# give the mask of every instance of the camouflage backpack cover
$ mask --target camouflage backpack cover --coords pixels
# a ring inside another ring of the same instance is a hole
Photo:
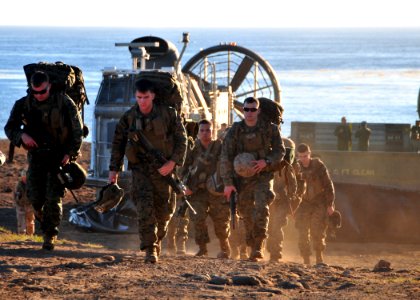
[[[235,173],[241,177],[242,177],[246,178],[254,176],[256,172],[255,172],[253,163],[251,162],[255,160],[255,156],[250,153],[244,152],[239,154],[234,158],[233,166],[234,164],[234,169]]]
[[[175,108],[178,114],[180,114],[182,105],[183,99],[181,92],[181,88],[176,77],[175,73],[168,72],[157,70],[147,71],[149,70],[144,70],[136,76],[136,80],[144,79],[148,80],[155,84],[156,90],[156,94],[155,99],[156,103],[161,104]]]
[[[30,87],[30,80],[32,75],[37,71],[42,71],[48,74],[53,91],[61,91],[65,93],[73,100],[81,114],[83,122],[84,120],[84,105],[89,103],[84,82],[82,70],[76,66],[68,65],[61,62],[50,63],[48,62],[39,62],[25,65],[23,68],[27,79],[28,87]],[[84,137],[86,137],[88,133],[88,129],[86,125],[84,125]]]

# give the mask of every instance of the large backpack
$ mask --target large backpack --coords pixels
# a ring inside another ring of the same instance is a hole
[[[282,116],[284,110],[282,106],[280,104],[269,99],[268,98],[260,97],[258,99],[260,103],[260,111],[261,109],[260,117],[268,121],[277,125],[279,125],[283,123]]]
[[[181,88],[176,77],[174,73],[156,70],[148,71],[149,70],[144,70],[138,74],[136,78],[137,80],[142,79],[146,79],[150,81],[154,84],[156,88],[156,92],[155,99],[156,103],[165,105],[170,106],[176,109],[177,113],[179,114],[181,110],[183,99],[181,92]]]
[[[30,86],[30,80],[32,75],[37,71],[42,71],[48,74],[53,91],[61,91],[65,93],[73,100],[81,114],[84,123],[84,105],[89,103],[84,82],[83,74],[80,68],[76,66],[67,65],[62,62],[49,63],[47,62],[40,62],[26,65],[23,67],[27,80],[28,86]],[[84,136],[88,135],[88,129],[86,125],[84,125]]]

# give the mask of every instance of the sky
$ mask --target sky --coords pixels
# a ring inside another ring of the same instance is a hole
[[[58,0],[4,0],[0,13],[0,26],[106,27],[138,27],[165,28],[176,27],[201,28],[205,27],[214,28],[230,27],[235,28],[296,28],[319,27],[323,28],[348,27],[420,27],[420,0],[269,0],[160,0],[156,1],[134,0],[101,1],[81,0],[62,1]]]

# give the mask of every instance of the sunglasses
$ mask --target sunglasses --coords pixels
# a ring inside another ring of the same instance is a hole
[[[42,95],[46,93],[48,91],[49,87],[47,86],[46,88],[40,91],[36,91],[32,89],[31,88],[31,93],[34,95]]]
[[[246,112],[255,112],[259,109],[257,108],[251,108],[245,107],[242,109]]]

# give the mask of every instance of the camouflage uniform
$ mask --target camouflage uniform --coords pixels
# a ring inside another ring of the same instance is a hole
[[[260,173],[248,178],[240,178],[234,174],[233,163],[235,156],[244,152],[252,153],[257,160],[263,159],[268,160],[273,164],[280,162],[284,155],[285,151],[278,126],[259,120],[255,127],[248,127],[245,123],[245,121],[235,122],[227,134],[223,144],[221,158],[221,176],[226,187],[233,185],[239,190],[237,207],[239,214],[244,221],[246,233],[246,242],[248,246],[252,247],[253,254],[257,252],[261,252],[262,245],[267,236],[267,231],[269,216],[269,206],[274,199],[275,195],[273,189],[273,179],[274,175],[269,166],[268,168]]]
[[[352,141],[352,133],[350,128],[348,124],[344,125],[342,124],[337,126],[334,132],[334,135],[337,136],[337,150],[342,151],[349,151]]]
[[[230,248],[227,241],[229,234],[229,223],[230,217],[229,204],[223,196],[216,196],[207,191],[206,184],[208,177],[216,172],[221,151],[222,146],[220,140],[211,141],[207,148],[204,148],[199,139],[197,139],[194,147],[187,157],[184,168],[184,173],[188,178],[186,184],[193,193],[191,196],[191,203],[198,214],[189,214],[193,223],[195,231],[195,242],[200,248],[199,254],[206,255],[207,251],[206,244],[210,242],[206,220],[209,215],[214,223],[215,233],[221,244],[221,251],[220,256],[227,257],[230,255]]]
[[[358,150],[361,151],[368,151],[369,147],[369,140],[371,133],[371,129],[369,128],[367,128],[366,123],[362,123],[361,127],[356,131],[355,136],[357,139],[358,137]]]
[[[287,216],[293,213],[292,202],[297,195],[297,182],[295,172],[295,168],[299,168],[297,161],[292,165],[283,161],[281,169],[275,173],[274,184],[274,190],[276,194],[276,198],[270,207],[270,217],[268,229],[267,248],[270,254],[270,260],[275,261],[282,258],[282,253],[284,236],[283,227],[286,226],[288,221]]]
[[[110,166],[110,171],[122,171],[124,153],[128,159],[128,167],[132,172],[132,184],[131,195],[133,202],[137,204],[140,244],[140,249],[149,251],[154,248],[160,250],[160,242],[166,234],[168,222],[175,209],[175,199],[171,196],[172,190],[166,180],[158,172],[153,162],[148,161],[143,151],[129,135],[140,130],[146,137],[156,150],[160,151],[168,160],[172,160],[178,165],[183,165],[187,143],[185,131],[180,118],[174,109],[170,107],[154,104],[151,112],[147,115],[142,115],[137,103],[130,109],[124,113],[116,127],[112,147]]]
[[[29,165],[27,179],[28,197],[35,211],[36,218],[41,222],[41,229],[46,236],[53,237],[57,235],[59,231],[58,227],[62,218],[62,199],[66,190],[57,177],[58,169],[65,154],[69,155],[71,159],[75,159],[79,154],[82,141],[82,120],[75,104],[68,96],[60,93],[52,93],[47,100],[40,102],[29,95],[16,101],[5,128],[6,135],[14,145],[20,147],[22,143],[21,137],[23,133],[27,133],[36,141],[38,148],[28,150],[28,161]]]
[[[169,222],[167,231],[166,240],[166,245],[168,253],[186,254],[186,247],[185,245],[188,239],[188,227],[189,221],[188,212],[184,215],[178,216],[176,212]],[[181,199],[176,199],[176,209],[177,213],[182,204]],[[173,193],[172,198],[177,196]]]
[[[302,177],[306,183],[306,191],[302,198],[302,202],[296,213],[295,225],[298,230],[299,236],[298,244],[302,257],[309,259],[310,254],[311,256],[310,240],[312,240],[313,249],[316,251],[317,257],[322,254],[326,247],[325,239],[328,220],[327,207],[333,206],[335,197],[334,187],[328,171],[322,161],[316,158],[311,158],[309,167],[305,168],[300,162]]]
[[[21,180],[19,180],[15,190],[15,198],[14,196],[15,201],[17,221],[17,234],[24,234],[33,235],[35,230],[35,220],[33,208],[27,196],[27,192],[26,183]]]

